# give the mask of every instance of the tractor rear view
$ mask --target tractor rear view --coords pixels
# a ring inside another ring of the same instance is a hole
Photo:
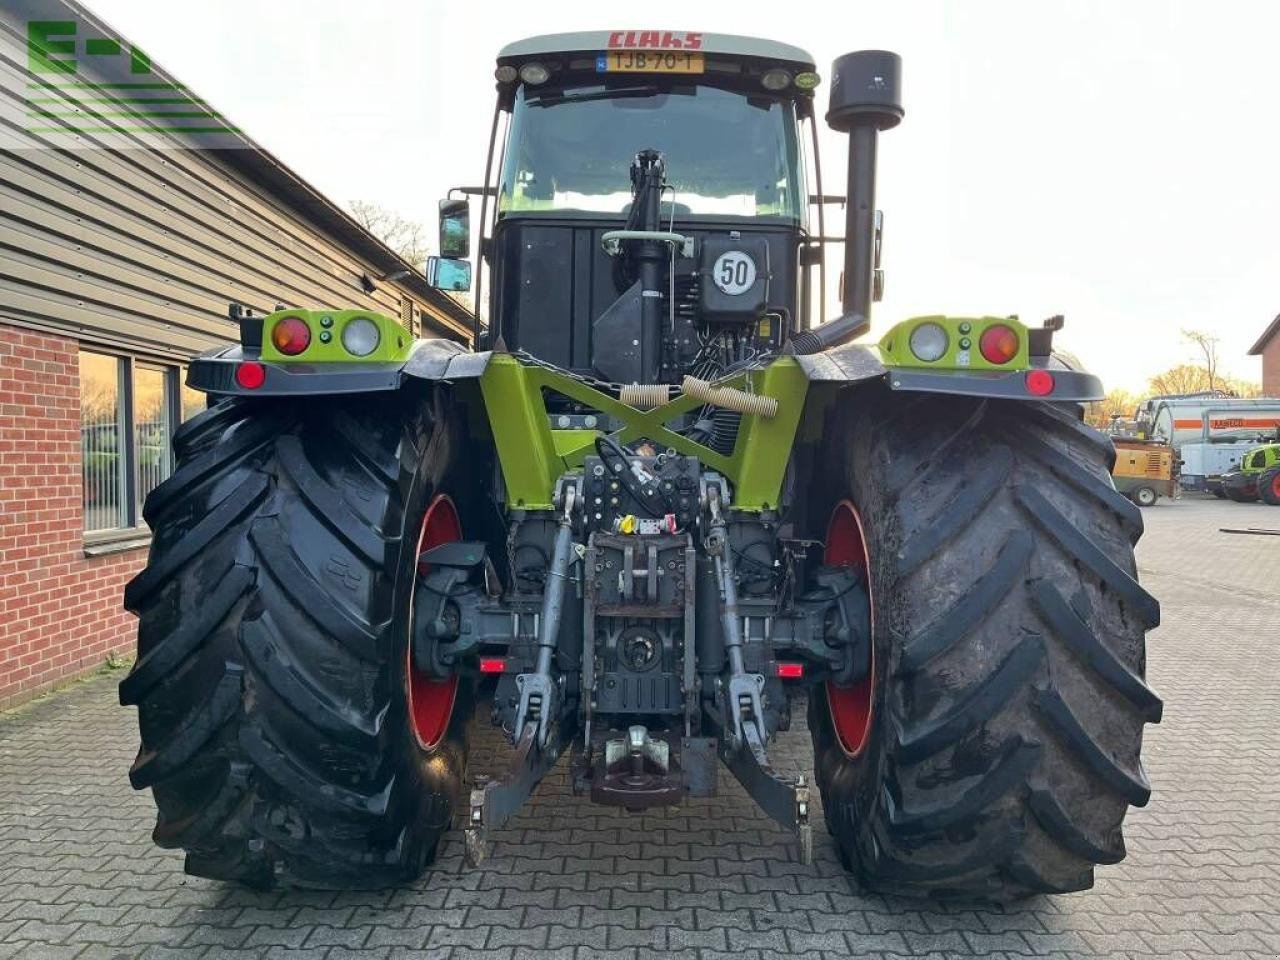
[[[157,844],[185,849],[190,873],[260,885],[385,886],[417,877],[457,818],[473,862],[557,762],[568,762],[575,792],[633,811],[715,794],[722,765],[811,856],[811,781],[770,759],[795,703],[805,703],[827,827],[846,866],[870,889],[1000,899],[1090,887],[1094,866],[1123,858],[1122,818],[1150,794],[1139,756],[1144,724],[1159,720],[1162,703],[1144,682],[1144,633],[1158,622],[1158,604],[1137,584],[1133,551],[1143,520],[1111,483],[1112,443],[1080,422],[1080,403],[1102,396],[1097,379],[1057,362],[1050,349],[1058,321],[1031,330],[1011,316],[923,317],[897,324],[873,348],[857,345],[883,281],[874,186],[878,135],[901,121],[898,56],[877,50],[847,54],[835,63],[826,122],[850,136],[847,195],[825,196],[816,164],[818,72],[805,51],[771,41],[699,33],[625,31],[532,38],[503,49],[496,70],[498,100],[485,182],[441,203],[441,253],[428,270],[439,286],[490,293],[471,346],[410,338],[394,320],[359,310],[290,308],[240,319],[241,343],[193,361],[189,380],[212,404],[174,437],[178,468],[145,504],[154,539],[148,566],[128,587],[126,605],[140,617],[138,662],[121,686],[121,701],[138,706],[142,743],[130,780],[155,794]],[[466,792],[467,731],[478,692],[512,746],[504,770]],[[830,245],[823,205],[845,204],[843,315],[826,323],[821,303]],[[468,261],[471,197],[480,206],[481,259]]]

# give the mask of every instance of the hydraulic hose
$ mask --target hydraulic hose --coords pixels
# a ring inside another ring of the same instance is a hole
[[[796,355],[807,355],[827,350],[853,339],[868,330],[871,322],[866,316],[858,313],[846,313],[828,323],[807,331],[799,332],[788,341],[786,352]]]

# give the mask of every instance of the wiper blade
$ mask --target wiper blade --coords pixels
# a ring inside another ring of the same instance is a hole
[[[548,106],[570,102],[575,103],[617,98],[654,96],[661,92],[655,84],[637,87],[614,88],[594,91],[589,93],[573,94],[566,93],[541,95],[535,99],[526,97],[526,104],[530,106]]]

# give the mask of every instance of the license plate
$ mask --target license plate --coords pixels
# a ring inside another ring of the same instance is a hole
[[[705,72],[704,54],[688,52],[623,50],[600,54],[597,58],[597,72],[604,73],[701,74]]]

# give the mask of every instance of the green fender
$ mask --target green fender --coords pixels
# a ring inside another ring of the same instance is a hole
[[[556,480],[592,454],[598,430],[554,427],[544,404],[546,390],[565,396],[610,419],[614,437],[624,443],[646,438],[660,448],[694,456],[732,482],[735,508],[762,512],[778,508],[788,463],[797,440],[813,440],[827,408],[847,386],[879,381],[892,390],[1014,399],[1090,400],[1102,397],[1097,379],[1046,359],[1029,358],[1027,329],[1012,318],[919,317],[892,327],[876,349],[850,343],[814,355],[780,356],[761,366],[739,371],[716,384],[776,400],[772,415],[742,414],[733,452],[724,454],[671,430],[669,422],[704,405],[701,400],[680,393],[655,409],[637,409],[569,372],[507,353],[475,352],[452,340],[410,340],[396,320],[368,312],[282,310],[242,327],[242,344],[205,354],[190,364],[188,384],[209,393],[266,396],[325,395],[399,390],[410,380],[454,383],[476,426],[492,435],[511,507],[550,510]],[[988,362],[971,346],[983,330],[998,323],[1018,331],[1018,351],[1003,367]],[[376,352],[356,358],[344,350],[341,333],[347,323],[362,318],[374,320],[382,335]],[[934,363],[921,362],[908,348],[913,328],[923,324],[942,326],[949,348]],[[295,355],[283,355],[271,336],[279,322],[304,320],[314,336],[311,345]],[[252,367],[250,385],[245,385],[244,367]]]

